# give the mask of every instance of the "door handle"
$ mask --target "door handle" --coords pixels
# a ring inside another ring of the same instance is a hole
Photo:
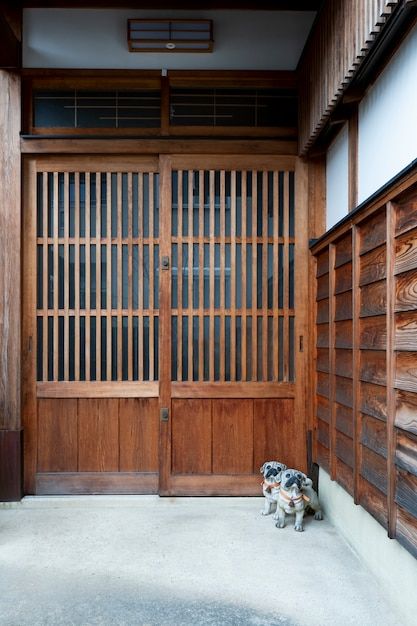
[[[161,408],[160,411],[160,417],[161,421],[166,422],[168,422],[169,418],[169,409],[167,408]]]
[[[162,256],[161,263],[161,268],[164,270],[168,270],[170,266],[170,260],[168,256]]]

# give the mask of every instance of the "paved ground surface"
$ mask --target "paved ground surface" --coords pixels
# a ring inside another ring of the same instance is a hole
[[[162,498],[144,497],[28,498],[12,509],[0,504],[0,624],[10,626],[135,625],[316,626],[398,626],[402,620],[387,603],[383,591],[327,520],[320,522],[308,517],[304,534],[295,532],[290,524],[283,530],[276,529],[272,518],[259,515],[263,500],[255,498]]]

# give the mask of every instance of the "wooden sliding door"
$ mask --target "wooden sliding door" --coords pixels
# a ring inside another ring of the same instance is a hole
[[[307,238],[302,202],[302,174],[295,173],[294,158],[237,156],[232,157],[88,158],[37,158],[26,163],[24,221],[24,395],[26,492],[41,494],[86,493],[259,494],[259,466],[270,457],[301,468],[306,468],[304,362],[303,341],[306,312]]]
[[[161,492],[178,494],[259,494],[259,467],[268,458],[280,458],[289,465],[306,468],[305,449],[304,389],[295,374],[301,363],[303,313],[297,320],[296,301],[303,297],[299,281],[297,295],[295,261],[298,277],[302,276],[307,250],[305,218],[297,205],[294,160],[237,156],[233,157],[167,157],[161,169],[163,178],[162,215],[163,230],[161,282],[164,304],[161,297],[161,343],[163,358],[161,404],[170,411],[168,420],[161,423]],[[300,300],[300,311],[306,308]]]

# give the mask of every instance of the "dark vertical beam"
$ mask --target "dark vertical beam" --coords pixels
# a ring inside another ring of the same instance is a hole
[[[21,67],[21,31],[22,9],[13,5],[12,3],[0,3],[0,68],[5,69],[17,69]]]
[[[20,331],[21,319],[21,289],[20,285],[21,265],[21,180],[19,139],[20,127],[20,77],[15,73],[0,70],[0,260],[0,455],[0,500],[20,500],[22,477],[21,468],[21,335]]]

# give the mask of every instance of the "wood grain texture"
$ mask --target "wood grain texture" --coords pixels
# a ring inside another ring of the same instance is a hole
[[[411,311],[417,309],[417,270],[411,270],[411,271],[398,275],[396,279],[395,290],[396,292],[394,310],[397,311]]]
[[[330,348],[329,328],[329,324],[325,324],[317,324],[316,337],[316,344],[318,348]]]
[[[417,228],[417,200],[413,196],[416,194],[412,194],[411,198],[402,202],[398,203],[396,213],[396,217],[395,234],[397,237],[410,230]]]
[[[330,424],[330,404],[328,399],[320,395],[317,395],[316,400],[316,413],[317,417],[326,422]]]
[[[303,427],[294,411],[294,400],[254,400],[254,472],[268,459],[275,459],[282,460],[287,466],[299,468],[306,472],[306,444]]]
[[[119,468],[120,472],[157,472],[159,467],[159,453],[158,449],[159,431],[159,403],[157,398],[119,398],[119,441],[120,457]]]
[[[405,350],[417,352],[417,311],[411,311],[413,312],[401,313],[395,313],[395,331],[394,346],[395,350]]]
[[[385,458],[387,457],[387,424],[371,416],[366,415],[362,415],[360,440],[361,444]]]
[[[186,400],[174,400],[172,404],[172,474],[212,474],[212,400],[188,399]]]
[[[386,245],[385,243],[360,257],[359,287],[384,279],[386,276]]]
[[[336,402],[335,408],[336,426],[337,430],[345,435],[353,440],[353,412],[352,408],[347,407]]]
[[[363,286],[360,291],[360,317],[374,316],[386,313],[387,297],[387,289],[385,279],[377,282]]]
[[[352,320],[348,320],[344,321],[334,322],[334,344],[335,348],[344,348],[351,349],[353,344]]]
[[[360,469],[360,475],[372,484],[383,493],[387,494],[387,461],[381,456],[372,451],[368,448],[362,446],[362,451]]]
[[[386,385],[386,368],[387,364],[385,351],[371,350],[362,350],[360,354],[360,365],[359,376],[361,381],[382,385]]]
[[[158,475],[154,473],[86,472],[80,472],[76,473],[39,473],[36,477],[36,482],[35,495],[113,495],[137,495],[156,494],[158,489]]]
[[[213,474],[252,474],[254,470],[253,463],[253,401],[247,400],[224,399],[212,401],[213,437]]]
[[[417,500],[416,496],[417,490],[417,477],[406,471],[398,468],[397,474],[395,502],[405,509],[412,516],[417,519]]]
[[[396,442],[395,461],[397,466],[417,477],[417,437],[413,435],[402,432],[396,432]]]
[[[360,348],[363,350],[371,349],[380,350],[385,350],[386,346],[387,336],[386,319],[385,315],[380,315],[378,316],[372,316],[364,318],[361,318],[359,326],[359,336]]]
[[[350,232],[338,240],[335,245],[335,268],[337,268],[352,260],[352,238]]]
[[[349,378],[352,378],[353,372],[353,357],[351,349],[341,349],[339,348],[335,350],[335,355],[334,372],[335,374]]]
[[[353,406],[353,384],[351,379],[339,376],[335,376],[335,400],[339,403],[350,408],[354,407]]]
[[[330,439],[329,424],[318,418],[317,423],[317,439],[319,443],[323,446],[328,449],[330,448]]]
[[[394,270],[395,274],[398,274],[412,270],[417,268],[417,227],[412,230],[398,237],[395,241],[395,261]]]
[[[21,290],[19,277],[21,273],[21,162],[19,147],[20,119],[20,77],[17,73],[0,70],[0,143],[2,147],[0,155],[0,321],[0,428],[7,430],[19,430],[21,423]]]
[[[415,516],[410,514],[400,506],[397,509],[396,539],[409,551],[417,558],[417,520]]]
[[[386,394],[386,389],[382,386],[361,382],[360,387],[360,410],[364,413],[375,417],[384,421],[386,420],[387,413]]]
[[[336,442],[335,453],[338,458],[345,464],[353,470],[353,455],[354,443],[351,437],[347,436],[341,432],[337,431],[336,434]]]
[[[38,451],[37,472],[72,472],[77,471],[78,447],[77,435],[78,431],[78,399],[67,400],[39,399],[38,404]]]
[[[318,348],[317,351],[317,356],[316,367],[317,371],[323,372],[325,373],[329,373],[329,350],[326,348]]]
[[[330,398],[330,379],[329,374],[321,373],[323,372],[318,372],[317,375],[317,393],[322,396],[326,398]]]
[[[417,394],[404,391],[396,391],[396,403],[395,426],[413,434],[417,435]]]
[[[23,465],[22,461],[23,449],[23,430],[15,431],[0,429],[0,502],[15,502],[20,501],[23,495]]]
[[[325,323],[329,321],[329,301],[326,297],[326,299],[318,301],[317,304],[317,310],[316,323],[318,324]]]
[[[114,472],[119,470],[119,446],[114,444],[118,441],[119,425],[118,400],[112,399],[79,399],[78,404],[78,418],[79,422],[78,433],[79,463],[78,461],[78,472]]]
[[[316,257],[316,276],[317,278],[326,274],[328,274],[329,270],[329,254],[328,250],[326,250],[320,254]]]
[[[335,320],[338,321],[344,320],[348,320],[352,319],[352,291],[350,290],[340,294],[336,295],[335,300]]]
[[[340,458],[336,458],[335,469],[336,467],[336,479],[339,484],[351,495],[353,495],[353,472],[350,466],[343,462]]]
[[[318,441],[317,444],[317,453],[316,460],[319,465],[320,466],[328,472],[329,472],[330,468],[330,459],[329,461],[330,454],[329,449]]]
[[[384,208],[383,210],[374,215],[360,226],[360,255],[361,255],[382,245],[386,240],[386,233],[385,210]]]
[[[339,294],[351,290],[352,286],[352,263],[350,262],[338,267],[335,271],[335,294]]]
[[[329,275],[328,273],[321,276],[317,278],[316,298],[317,300],[321,300],[329,297]]]
[[[360,495],[359,502],[363,508],[369,512],[386,530],[388,526],[387,515],[387,499],[386,495],[365,478],[361,477],[360,482]]]
[[[397,352],[395,367],[395,387],[402,390],[417,393],[417,358],[415,352]]]

